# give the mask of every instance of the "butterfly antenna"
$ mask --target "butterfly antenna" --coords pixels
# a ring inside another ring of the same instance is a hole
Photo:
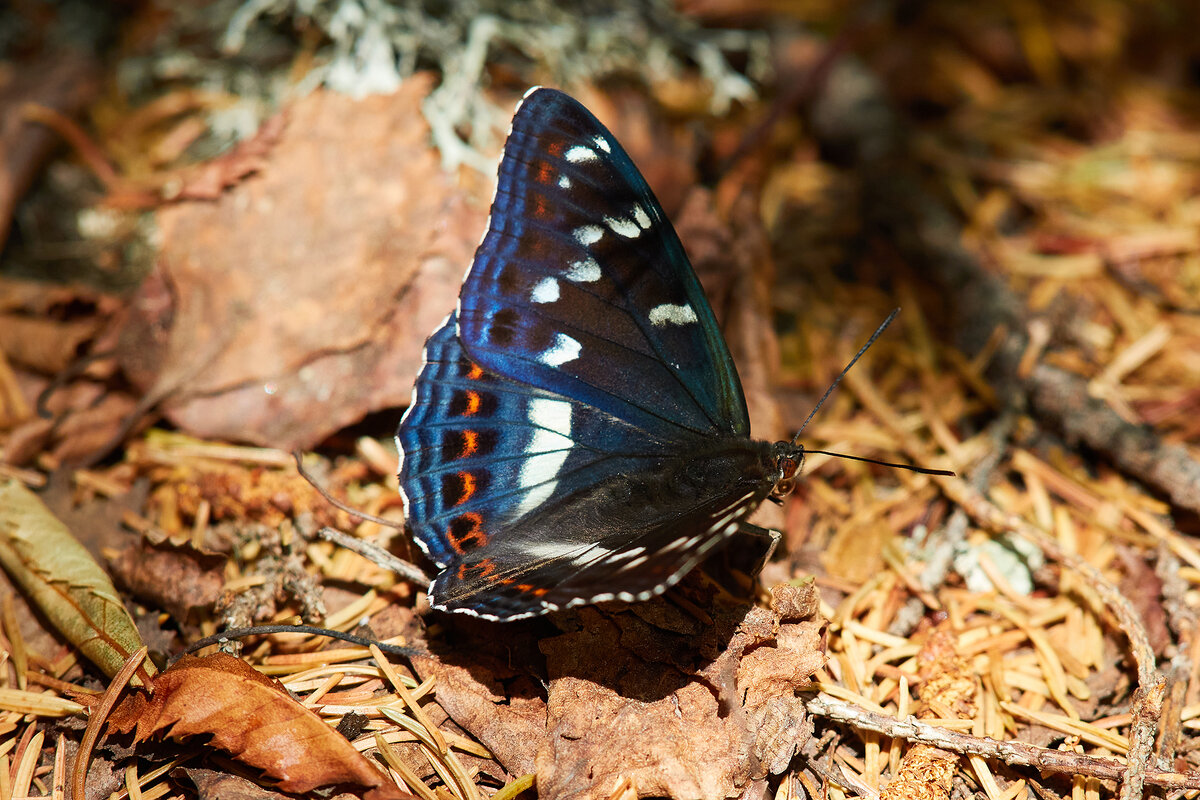
[[[896,307],[877,328],[867,341],[828,387],[797,432],[792,444],[797,444],[801,434],[823,404],[849,371],[860,358],[874,343],[899,313],[900,309]]]
[[[805,448],[805,452],[811,454],[815,453],[824,454],[840,458],[875,464],[888,467],[908,470],[920,474],[942,476],[953,476],[957,475],[952,471],[919,467],[905,464],[890,462],[829,451]]]

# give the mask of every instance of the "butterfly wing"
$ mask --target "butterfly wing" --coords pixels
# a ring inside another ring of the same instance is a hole
[[[396,438],[401,457],[399,477],[411,531],[427,555],[441,568],[454,567],[475,550],[503,541],[513,523],[548,502],[573,495],[581,488],[614,474],[638,472],[652,467],[670,446],[585,404],[489,373],[466,355],[457,336],[453,313],[426,343],[423,367],[415,384],[412,403],[402,419]]]
[[[771,483],[764,481],[765,445],[747,440],[724,441],[724,452],[707,462],[704,475],[690,484],[675,479],[689,467],[688,459],[677,457],[635,474],[611,474],[583,487],[570,503],[546,504],[537,512],[514,523],[486,549],[469,553],[435,579],[429,593],[433,607],[501,620],[517,619],[553,610],[611,600],[641,602],[665,591],[732,535],[769,492]]]
[[[707,300],[672,227],[642,176],[609,131],[575,100],[556,90],[538,89],[528,94],[516,113],[504,151],[489,225],[461,291],[458,310],[459,335],[469,355],[487,370],[597,407],[646,431],[749,436],[747,409],[737,373]]]
[[[571,606],[610,600],[642,601],[670,587],[731,534],[769,491],[770,446],[740,436],[662,441],[592,406],[489,373],[465,354],[452,314],[426,343],[425,362],[397,435],[401,459],[399,479],[414,539],[442,570],[429,589],[432,606],[497,620],[517,619]]]

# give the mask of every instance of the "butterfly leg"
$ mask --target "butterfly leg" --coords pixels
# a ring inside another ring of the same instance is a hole
[[[763,528],[743,521],[731,541],[731,546],[740,548],[743,552],[741,558],[747,559],[748,569],[745,573],[752,577],[757,576],[772,556],[782,537],[779,531]]]
[[[762,569],[773,553],[781,538],[780,532],[743,522],[722,548],[709,558],[704,570],[719,583],[728,589],[747,594],[752,591],[754,579]]]

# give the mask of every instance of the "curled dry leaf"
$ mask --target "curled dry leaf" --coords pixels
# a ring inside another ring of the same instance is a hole
[[[115,674],[127,659],[143,645],[135,625],[107,575],[65,525],[52,514],[35,494],[16,481],[0,482],[0,563],[62,634],[109,676]],[[141,685],[143,675],[155,673],[152,664],[146,660],[142,672],[134,676],[133,685]]]
[[[467,194],[442,172],[419,107],[431,83],[420,75],[405,81],[395,95],[355,99],[329,92],[314,92],[289,107],[286,126],[257,166],[261,171],[210,201],[176,203],[157,210],[162,243],[155,272],[134,298],[116,350],[128,378],[181,429],[200,436],[256,442],[286,449],[309,446],[370,411],[407,404],[424,339],[453,306],[461,275],[484,225],[485,208],[467,206]]]
[[[368,789],[363,796],[368,800],[412,800],[413,796],[396,787],[343,737],[311,710],[301,705],[276,683],[235,657],[219,653],[204,657],[186,656],[154,679],[152,696],[141,692],[129,696],[109,715],[109,730],[125,733],[132,731],[139,742],[159,733],[179,741],[194,736],[209,736],[211,744],[278,781],[278,789],[301,794],[323,786],[351,785]]]
[[[221,555],[201,552],[190,546],[174,546],[166,542],[155,544],[142,541],[127,547],[109,563],[117,580],[143,601],[166,610],[178,621],[189,621],[202,610],[211,608],[223,590],[225,557]]]

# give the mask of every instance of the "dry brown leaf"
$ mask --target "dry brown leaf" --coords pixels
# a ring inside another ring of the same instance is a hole
[[[163,242],[156,275],[139,292],[119,344],[120,361],[129,376],[150,397],[162,400],[165,415],[180,428],[201,436],[249,441],[287,449],[310,445],[373,410],[406,404],[420,360],[421,343],[453,306],[458,285],[484,223],[484,208],[468,206],[466,195],[441,168],[419,108],[431,81],[415,76],[393,95],[356,100],[329,92],[314,92],[288,109],[288,123],[260,173],[209,202],[183,202],[156,212]]]
[[[176,740],[207,735],[212,746],[230,753],[241,762],[262,770],[266,775],[279,781],[279,789],[300,794],[325,786],[348,784],[369,789],[363,796],[369,800],[410,800],[414,797],[400,790],[345,739],[311,710],[304,707],[276,683],[233,656],[219,653],[204,657],[185,657],[154,679],[152,696],[141,692],[125,698],[109,717],[109,730],[125,733],[132,731],[139,742],[159,733]]]
[[[436,675],[436,701],[454,722],[477,738],[511,775],[527,774],[534,771],[537,752],[547,740],[545,701],[533,694],[517,695],[511,687],[501,686],[485,666],[478,664],[467,667],[446,663],[433,658],[413,657],[412,663],[423,679]]]
[[[224,585],[225,556],[200,552],[189,546],[176,547],[166,542],[157,544],[141,541],[126,548],[109,563],[116,580],[145,603],[166,610],[179,622],[190,622],[195,614],[212,606],[220,596]]]
[[[674,628],[651,633],[646,619],[672,607],[662,599],[613,615],[590,608],[580,609],[581,630],[542,642],[551,679],[548,704],[549,743],[537,754],[537,782],[540,798],[605,798],[628,779],[640,796],[685,798],[730,796],[769,773],[781,772],[810,734],[810,725],[795,692],[825,660],[821,648],[821,623],[812,618],[789,620],[763,608],[718,610],[711,626],[691,617],[694,628],[688,631],[683,617],[676,618]],[[778,605],[789,613],[815,613],[816,603],[799,601],[790,586]],[[697,672],[684,665],[704,652],[717,656]]]

